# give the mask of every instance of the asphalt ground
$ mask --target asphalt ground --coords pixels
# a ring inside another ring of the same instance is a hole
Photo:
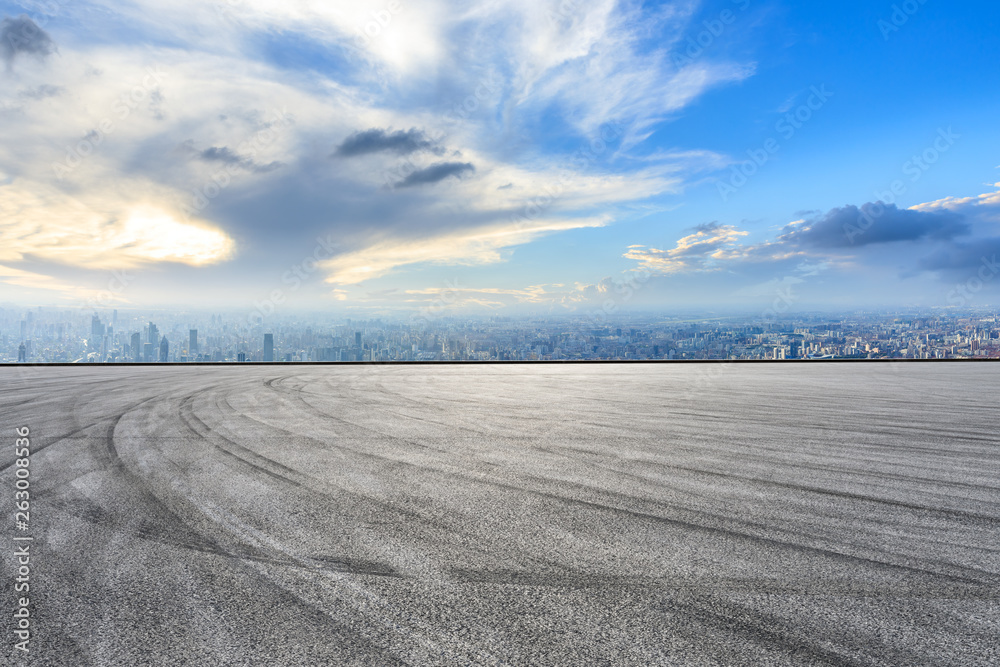
[[[12,664],[81,665],[1000,665],[1000,366],[985,364],[816,364],[735,365],[218,366],[0,368],[0,539],[4,649]],[[23,531],[15,523],[16,427],[30,429],[30,520]],[[19,545],[30,543],[29,654],[17,649]]]

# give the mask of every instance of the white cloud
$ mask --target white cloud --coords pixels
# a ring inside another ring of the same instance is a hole
[[[654,273],[667,274],[695,271],[713,270],[720,268],[719,260],[727,259],[728,254],[738,243],[739,239],[749,233],[728,225],[709,224],[700,226],[692,233],[679,239],[673,249],[664,250],[637,245],[630,246],[624,257],[640,262],[639,267]]]
[[[912,206],[909,210],[928,212],[945,210],[959,212],[976,207],[1000,207],[1000,183],[995,183],[996,191],[969,197],[947,197],[937,200]],[[999,222],[1000,217],[996,217]]]
[[[568,3],[563,0],[486,0],[458,5],[430,0],[368,0],[351,3],[263,0],[193,1],[95,0],[58,6],[65,19],[49,26],[60,54],[44,62],[27,61],[9,73],[0,93],[0,118],[9,139],[0,144],[0,259],[13,267],[29,258],[38,272],[46,262],[92,269],[170,264],[194,267],[240,259],[234,239],[260,250],[264,229],[283,228],[288,243],[332,231],[356,249],[325,263],[329,282],[347,286],[417,264],[486,264],[501,261],[508,249],[556,232],[606,224],[613,208],[684,190],[691,173],[718,165],[719,156],[706,151],[673,151],[645,159],[639,168],[611,169],[612,149],[606,145],[581,164],[551,153],[546,129],[528,128],[524,121],[551,112],[560,118],[552,126],[592,148],[589,137],[608,120],[625,121],[624,135],[613,138],[627,148],[649,135],[651,124],[687,105],[710,88],[751,75],[753,65],[700,61],[678,71],[666,57],[692,18],[697,2],[676,2],[650,13],[629,2]],[[381,155],[345,160],[327,158],[337,143],[353,132],[374,128],[417,129],[439,138],[449,155],[411,155],[415,169],[439,159],[474,164],[475,173],[398,193],[373,193],[399,164]],[[480,109],[465,119],[449,112],[471,93]],[[498,148],[497,136],[511,136],[528,147],[521,152]],[[338,213],[356,200],[370,208],[345,221]],[[295,187],[316,197],[293,215]],[[237,164],[205,156],[209,150],[241,158]],[[232,204],[249,200],[271,205],[239,210]],[[287,67],[274,53],[301,59]],[[407,219],[406,239],[399,238],[402,217]],[[287,121],[273,121],[285,109]]]
[[[177,220],[178,215],[153,204],[147,199],[131,200],[103,196],[71,197],[53,188],[19,182],[18,187],[0,187],[0,235],[5,240],[0,249],[0,260],[7,262],[22,260],[26,257],[80,267],[110,269],[133,267],[148,263],[175,262],[196,266],[218,262],[229,258],[234,250],[234,242],[224,233],[204,223]]]
[[[381,241],[357,251],[346,253],[323,263],[323,268],[330,272],[325,281],[337,285],[350,285],[381,277],[400,267],[421,264],[460,265],[472,266],[496,263],[504,260],[503,250],[527,243],[544,235],[574,229],[603,226],[609,221],[606,217],[584,219],[554,220],[525,224],[508,224],[478,229],[458,231],[435,237],[419,239],[394,239]]]
[[[127,300],[121,295],[105,290],[98,290],[42,274],[18,269],[0,264],[0,283],[19,288],[19,291],[32,290],[56,294],[63,299],[104,304],[123,303]]]

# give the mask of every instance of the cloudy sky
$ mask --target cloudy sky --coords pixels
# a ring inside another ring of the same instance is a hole
[[[1000,303],[1000,38],[1000,9],[994,1],[814,2],[750,0],[623,2],[595,0],[386,0],[338,2],[283,0],[28,0],[0,4],[0,302],[51,305],[259,307],[265,311],[305,307],[383,314],[430,308],[459,312],[573,312],[609,301],[642,308],[760,308],[780,298],[794,308],[982,305]]]

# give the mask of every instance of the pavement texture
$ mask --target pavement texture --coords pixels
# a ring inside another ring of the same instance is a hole
[[[53,665],[999,665],[1000,655],[1000,366],[988,364],[813,364],[732,365],[77,367],[0,369],[0,495],[4,647],[0,663]],[[10,610],[15,608],[14,429],[27,425],[31,435],[30,655],[16,651]]]

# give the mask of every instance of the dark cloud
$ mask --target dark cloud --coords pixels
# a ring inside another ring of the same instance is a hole
[[[19,97],[27,99],[39,100],[56,96],[60,94],[64,91],[63,87],[44,84],[37,87],[23,90],[18,93]]]
[[[975,272],[982,266],[991,267],[991,277],[1000,271],[992,269],[996,266],[998,256],[1000,256],[1000,237],[978,239],[975,243],[957,243],[945,248],[940,249],[919,261],[918,266],[922,271]]]
[[[214,146],[204,150],[199,153],[199,158],[206,161],[220,162],[228,164],[242,163],[245,159],[237,154],[227,147],[214,147]]]
[[[251,171],[255,173],[267,173],[275,170],[285,165],[285,163],[278,161],[273,161],[266,164],[252,163]]]
[[[332,156],[345,157],[351,157],[378,152],[391,152],[401,155],[426,150],[439,155],[443,154],[444,149],[427,137],[425,133],[414,128],[404,131],[391,132],[377,128],[373,128],[362,132],[357,132],[351,135],[340,144]]]
[[[43,30],[27,15],[22,15],[16,18],[5,17],[0,24],[0,55],[9,67],[20,53],[43,58],[55,52],[56,45],[47,33]]]
[[[448,162],[441,162],[413,172],[393,186],[397,188],[403,188],[435,183],[451,176],[461,177],[465,173],[475,171],[474,165],[470,163]]]
[[[729,229],[732,227],[719,223],[717,220],[705,223],[701,223],[687,230],[689,233],[701,236],[713,236],[717,231]]]
[[[970,233],[970,226],[962,215],[948,211],[936,212],[926,212],[903,209],[877,202],[864,204],[859,208],[853,205],[833,209],[821,217],[785,227],[779,241],[800,247],[815,248],[847,248],[904,241],[913,241],[925,239],[944,241]]]
[[[209,162],[217,162],[229,165],[237,165],[249,171],[256,173],[266,173],[279,168],[285,164],[279,161],[275,161],[265,164],[257,163],[250,158],[239,155],[226,146],[218,147],[214,146],[198,152],[199,159]],[[189,146],[191,142],[186,142],[185,145]]]

